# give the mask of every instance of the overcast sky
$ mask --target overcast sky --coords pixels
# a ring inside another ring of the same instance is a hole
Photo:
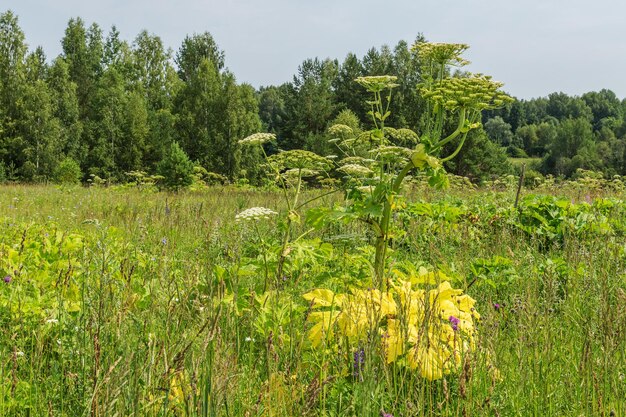
[[[489,74],[505,84],[505,90],[519,98],[531,98],[559,91],[574,95],[604,88],[612,89],[620,98],[626,98],[626,3],[621,0],[437,0],[433,1],[403,0],[220,0],[1,0],[0,11],[10,9],[16,13],[30,47],[43,46],[50,60],[61,52],[60,44],[68,19],[80,16],[88,25],[96,21],[106,34],[114,23],[125,40],[132,41],[143,28],[161,37],[167,47],[177,50],[185,35],[209,31],[226,54],[226,64],[240,82],[247,82],[256,87],[290,81],[299,64],[306,58],[338,58],[341,62],[349,51],[361,56],[372,46],[395,45],[400,39],[411,43],[420,32],[430,41],[468,43],[471,47],[466,56],[472,63],[468,70]]]

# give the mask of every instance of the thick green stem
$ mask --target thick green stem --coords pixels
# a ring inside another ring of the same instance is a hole
[[[386,253],[389,239],[389,228],[391,217],[393,204],[395,196],[399,191],[403,180],[410,170],[414,167],[413,163],[409,161],[397,176],[392,184],[391,192],[389,196],[384,202],[382,220],[380,224],[380,232],[377,237],[375,247],[376,249],[374,265],[375,279],[374,285],[382,291],[386,289],[388,285],[384,278]]]
[[[462,107],[459,116],[459,122],[456,130],[444,139],[437,143],[434,150],[440,149],[446,144],[453,140],[461,133],[466,121],[466,109]]]
[[[274,166],[270,163],[269,164],[272,169],[273,169],[277,176],[280,182],[281,186],[287,206],[289,212],[291,210],[291,206],[289,196],[287,192],[287,189],[286,184],[280,173],[280,171]],[[268,158],[267,154],[265,151],[262,145],[260,145],[260,147],[263,153],[265,159],[267,162]]]
[[[440,162],[446,162],[454,158],[460,151],[463,146],[467,136],[467,132],[465,133],[464,133],[458,146],[454,152],[445,158],[441,159]]]
[[[263,291],[264,293],[267,291],[269,279],[269,268],[267,260],[267,255],[266,250],[265,243],[259,230],[258,225],[255,220],[254,224],[255,230],[260,240],[264,263],[265,273],[265,278]]]

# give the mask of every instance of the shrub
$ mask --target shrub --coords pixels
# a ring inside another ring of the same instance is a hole
[[[36,165],[32,162],[30,161],[26,161],[19,170],[19,172],[21,179],[25,182],[31,182],[35,181],[35,178],[37,174],[37,169]]]
[[[63,184],[79,184],[82,177],[82,173],[80,167],[76,161],[70,157],[66,157],[63,161],[60,162],[55,171],[54,175],[54,179],[56,183]]]

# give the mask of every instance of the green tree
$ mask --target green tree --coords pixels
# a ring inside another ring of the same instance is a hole
[[[0,157],[4,162],[6,166],[14,165],[18,167],[24,162],[22,150],[24,146],[24,140],[20,131],[20,121],[22,117],[22,107],[26,86],[25,58],[27,49],[24,39],[24,34],[19,26],[17,17],[10,10],[0,15]]]
[[[202,34],[195,34],[192,36],[186,36],[180,48],[176,54],[175,61],[179,69],[179,75],[181,79],[187,83],[191,81],[195,74],[199,70],[203,60],[208,60],[214,67],[218,74],[224,67],[224,52],[220,50],[210,33],[206,32]]]
[[[544,158],[542,162],[542,170],[547,173],[551,172],[560,175],[571,176],[577,168],[590,169],[598,169],[600,164],[593,139],[592,126],[590,121],[585,117],[563,120],[557,127],[554,140],[549,146],[548,153]]]
[[[274,86],[265,87],[261,87],[258,94],[259,108],[259,115],[263,125],[263,130],[269,132],[273,133],[280,137],[281,137],[285,126],[287,116],[285,106],[286,89],[288,89],[288,85],[284,84],[278,87]]]
[[[133,46],[133,61],[136,77],[145,95],[146,102],[151,110],[171,108],[171,91],[168,90],[168,71],[170,67],[170,55],[164,48],[162,41],[158,36],[151,35],[144,29],[135,39]]]
[[[365,71],[361,62],[355,54],[349,53],[340,66],[337,75],[333,81],[333,87],[338,108],[346,108],[351,110],[358,116],[361,123],[368,121],[367,118],[367,108],[365,103],[368,97],[363,90],[354,88],[354,80],[359,77],[365,75]]]
[[[82,142],[81,138],[83,130],[83,125],[80,118],[76,84],[70,80],[69,71],[69,66],[62,57],[55,59],[49,69],[47,81],[49,88],[52,109],[52,113],[59,121],[59,136],[61,152],[65,155],[71,157],[80,164],[84,161],[87,151],[86,144]]]
[[[158,173],[164,177],[163,184],[168,189],[178,190],[192,184],[193,180],[193,164],[187,155],[175,141],[170,146],[169,150],[165,158],[158,164]]]
[[[467,177],[474,182],[478,182],[491,179],[512,172],[512,167],[503,148],[491,141],[483,129],[472,130],[468,135],[466,142],[456,158],[450,161],[446,164],[446,168],[454,174]]]
[[[82,19],[76,18],[69,21],[62,40],[63,56],[69,66],[69,72],[71,80],[77,84],[77,93],[81,114],[81,119],[91,116],[91,99],[95,94],[96,87],[98,79],[102,71],[102,65],[104,49],[102,41],[102,33],[98,26],[94,24],[87,30]]]
[[[613,91],[607,89],[603,89],[598,92],[590,92],[582,95],[582,99],[591,110],[593,117],[593,124],[594,130],[598,130],[602,127],[603,121],[609,120],[609,119],[622,121],[623,115],[622,107],[619,99],[618,99]]]
[[[558,120],[583,118],[590,121],[593,120],[593,115],[590,109],[582,98],[574,97],[570,97],[563,93],[553,93],[548,96],[548,101],[546,107],[546,111],[548,115],[554,117]]]
[[[222,156],[221,161],[221,167],[215,171],[232,179],[240,175],[240,171],[243,167],[243,173],[249,180],[258,181],[260,174],[260,165],[261,155],[253,152],[246,152],[243,159],[238,141],[261,129],[261,121],[258,114],[258,104],[253,87],[247,84],[237,85],[234,76],[228,74],[225,78],[223,95],[225,114],[222,138],[221,143],[217,144],[218,154]]]
[[[319,136],[323,134],[329,122],[336,112],[336,105],[332,83],[336,76],[338,68],[337,61],[317,59],[306,60],[299,66],[297,75],[291,84],[286,105],[288,125],[285,133],[286,137],[279,144],[281,148],[290,149],[300,149],[304,148],[309,135]]]
[[[35,168],[35,176],[51,178],[55,167],[61,157],[60,123],[53,113],[53,102],[46,83],[42,80],[38,80],[26,86],[24,97],[24,103],[22,111],[21,128],[24,141],[24,151],[25,160],[33,164]]]
[[[47,78],[48,66],[46,60],[46,56],[41,46],[39,46],[33,52],[29,53],[26,59],[26,81],[30,83],[34,83],[38,80],[43,80]]]
[[[222,82],[216,67],[205,57],[200,63],[199,68],[194,71],[191,78],[184,86],[177,98],[176,108],[177,120],[177,129],[182,147],[192,160],[197,161],[208,170],[212,170],[216,156],[214,143],[219,140],[220,126],[223,122],[222,118],[224,109],[221,105]]]
[[[488,120],[484,125],[484,130],[490,140],[500,146],[506,147],[512,145],[517,145],[517,143],[514,143],[514,136],[511,130],[511,125],[505,122],[499,115],[493,118]]]
[[[425,113],[426,104],[415,87],[421,82],[421,75],[419,59],[417,55],[411,51],[409,45],[404,41],[400,41],[394,49],[393,59],[394,75],[398,77],[398,87],[394,92],[392,105],[397,111],[392,113],[390,123],[398,127],[410,127],[418,130]],[[416,38],[415,42],[423,42],[424,38],[421,35]]]
[[[145,140],[144,153],[145,167],[150,170],[155,168],[157,163],[162,159],[170,145],[175,139],[176,134],[174,129],[175,117],[173,113],[173,101],[182,83],[170,62],[171,54],[165,50],[161,39],[157,36],[149,34],[143,30],[135,39],[132,52],[133,56],[132,63],[136,80],[136,91],[142,95],[146,107],[148,128]]]

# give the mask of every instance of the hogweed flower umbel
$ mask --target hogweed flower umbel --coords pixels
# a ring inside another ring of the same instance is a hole
[[[237,222],[242,221],[249,221],[263,219],[269,219],[269,217],[273,215],[277,215],[278,213],[270,209],[262,207],[252,207],[241,212],[234,217]]]
[[[359,77],[354,80],[368,91],[376,93],[382,91],[386,89],[392,89],[400,85],[396,83],[397,77],[395,76],[384,75],[382,76],[369,76]]]
[[[272,141],[276,139],[276,135],[271,133],[266,133],[258,132],[260,133],[255,133],[246,137],[246,138],[239,140],[238,143],[242,145],[261,145],[267,142]]]

